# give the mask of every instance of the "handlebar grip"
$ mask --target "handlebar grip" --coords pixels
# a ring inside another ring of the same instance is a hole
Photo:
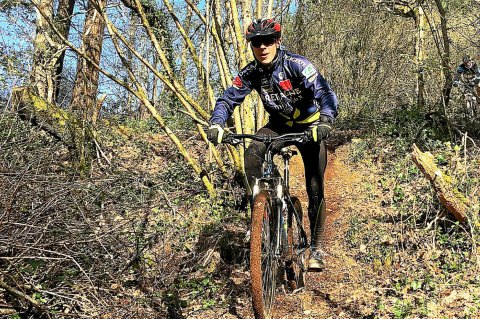
[[[306,132],[306,136],[308,141],[312,141],[313,139],[313,134],[312,130],[307,130]]]

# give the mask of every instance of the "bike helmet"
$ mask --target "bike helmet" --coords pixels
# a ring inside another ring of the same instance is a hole
[[[246,38],[248,42],[253,38],[259,36],[268,36],[272,35],[278,38],[282,37],[281,36],[281,24],[274,19],[268,19],[265,18],[253,20],[251,24],[248,27],[246,31]]]

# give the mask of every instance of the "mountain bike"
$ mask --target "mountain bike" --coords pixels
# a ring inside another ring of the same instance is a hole
[[[304,287],[306,270],[306,256],[308,244],[307,236],[303,226],[303,216],[301,204],[298,198],[291,195],[289,187],[289,161],[298,152],[287,147],[276,150],[275,145],[294,142],[303,143],[311,140],[311,131],[302,133],[291,133],[278,136],[242,134],[230,134],[223,139],[223,143],[238,145],[244,138],[264,142],[267,146],[261,177],[256,179],[253,189],[253,203],[250,234],[250,262],[252,305],[256,319],[271,319],[271,311],[276,292],[277,282],[283,279],[291,291]],[[274,160],[275,154],[283,158],[283,178]]]
[[[467,116],[471,117],[476,115],[477,111],[477,103],[478,103],[476,94],[475,93],[475,84],[467,83],[468,84],[462,83],[465,105],[465,109],[467,113]]]
[[[463,94],[465,105],[465,116],[468,118],[476,118],[478,115],[478,109],[477,109],[479,102],[480,104],[478,93],[480,90],[478,86],[480,79],[474,78],[467,81],[462,81],[456,82]]]

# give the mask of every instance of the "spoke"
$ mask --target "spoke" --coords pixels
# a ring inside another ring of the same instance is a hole
[[[270,312],[270,309],[273,303],[274,295],[274,285],[275,275],[274,258],[271,246],[271,236],[269,224],[268,220],[264,219],[263,223],[262,232],[262,269],[263,297],[265,306],[267,312]]]

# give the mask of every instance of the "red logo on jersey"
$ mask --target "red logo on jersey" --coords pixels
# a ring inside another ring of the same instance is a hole
[[[243,85],[243,84],[239,76],[238,75],[234,78],[233,82],[233,86],[237,88],[241,88]]]
[[[290,80],[286,79],[288,80],[281,81],[279,82],[279,86],[284,90],[286,91],[294,89],[293,88],[293,87]]]

